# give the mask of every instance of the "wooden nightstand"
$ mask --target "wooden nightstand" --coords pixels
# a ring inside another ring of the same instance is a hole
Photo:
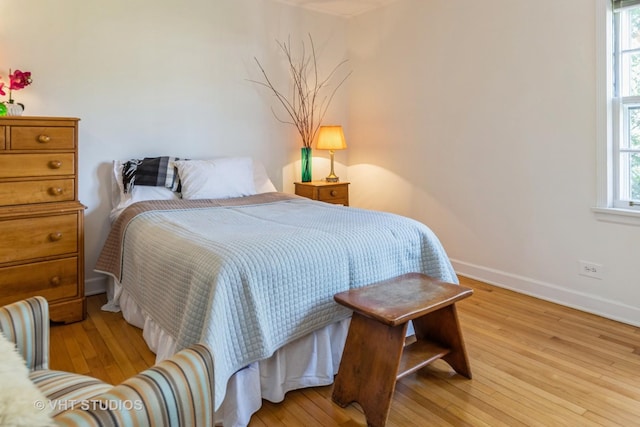
[[[349,182],[335,182],[313,181],[311,182],[295,182],[295,194],[304,197],[315,200],[336,204],[341,204],[345,206],[349,206],[349,192],[348,188]]]

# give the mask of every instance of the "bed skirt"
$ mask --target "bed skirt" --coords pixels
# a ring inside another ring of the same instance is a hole
[[[252,415],[260,409],[263,399],[276,403],[281,402],[288,391],[307,387],[328,385],[332,383],[337,372],[348,330],[350,319],[344,320],[328,325],[282,347],[267,359],[253,363],[235,373],[228,382],[224,400],[215,415],[217,424],[226,427],[247,426]],[[156,355],[156,363],[170,357],[176,352],[175,340],[149,318],[117,283],[110,283],[108,293],[108,302],[102,309],[108,311],[122,311],[124,319],[129,323],[143,330],[143,336],[148,346]]]

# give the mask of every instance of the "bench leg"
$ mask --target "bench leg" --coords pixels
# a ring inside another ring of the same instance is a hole
[[[395,387],[398,367],[402,353],[407,324],[391,327],[354,312],[352,318],[339,369],[334,384],[332,396],[333,401],[343,408],[355,401],[360,404],[366,417],[368,426],[381,427],[386,424]]]
[[[416,334],[416,339],[432,341],[444,347],[451,349],[451,352],[442,358],[458,373],[471,380],[472,375],[458,320],[455,304],[450,305],[416,319],[413,319],[413,323]]]

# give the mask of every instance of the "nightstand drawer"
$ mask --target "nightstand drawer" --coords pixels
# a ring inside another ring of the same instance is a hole
[[[78,289],[77,284],[78,257],[73,257],[59,260],[40,262],[11,267],[0,268],[0,305],[4,305],[9,303],[27,298],[34,295],[44,296],[49,302],[77,296]]]
[[[44,217],[12,219],[0,221],[0,263],[12,262],[65,254],[77,253],[78,247],[78,214],[68,214]]]
[[[348,189],[345,185],[340,185],[340,186],[320,188],[319,191],[319,200],[330,202],[332,202],[335,200],[341,199],[345,200],[348,199]]]
[[[59,179],[57,180],[20,181],[16,182],[0,182],[0,206],[12,206],[25,204],[64,201],[70,201],[74,200],[75,194],[75,181],[72,179]]]
[[[25,127],[15,126],[11,128],[11,150],[73,150],[75,147],[74,127],[43,127],[31,126]]]
[[[4,154],[0,155],[0,178],[18,178],[42,176],[50,176],[71,175],[75,174],[74,153],[50,153],[48,154]]]
[[[349,182],[339,182],[314,181],[310,182],[295,182],[295,194],[299,196],[306,197],[310,199],[335,204],[341,204],[345,206],[349,206]]]
[[[316,194],[316,189],[313,187],[309,185],[305,185],[297,183],[295,185],[295,194],[299,196],[304,197],[311,199],[317,199]]]

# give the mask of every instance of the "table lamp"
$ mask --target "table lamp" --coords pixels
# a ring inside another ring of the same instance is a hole
[[[330,150],[331,168],[330,174],[324,179],[328,182],[338,182],[339,178],[334,174],[334,151],[339,150],[346,149],[347,147],[343,131],[342,126],[321,126],[319,130],[316,148],[320,150]]]

